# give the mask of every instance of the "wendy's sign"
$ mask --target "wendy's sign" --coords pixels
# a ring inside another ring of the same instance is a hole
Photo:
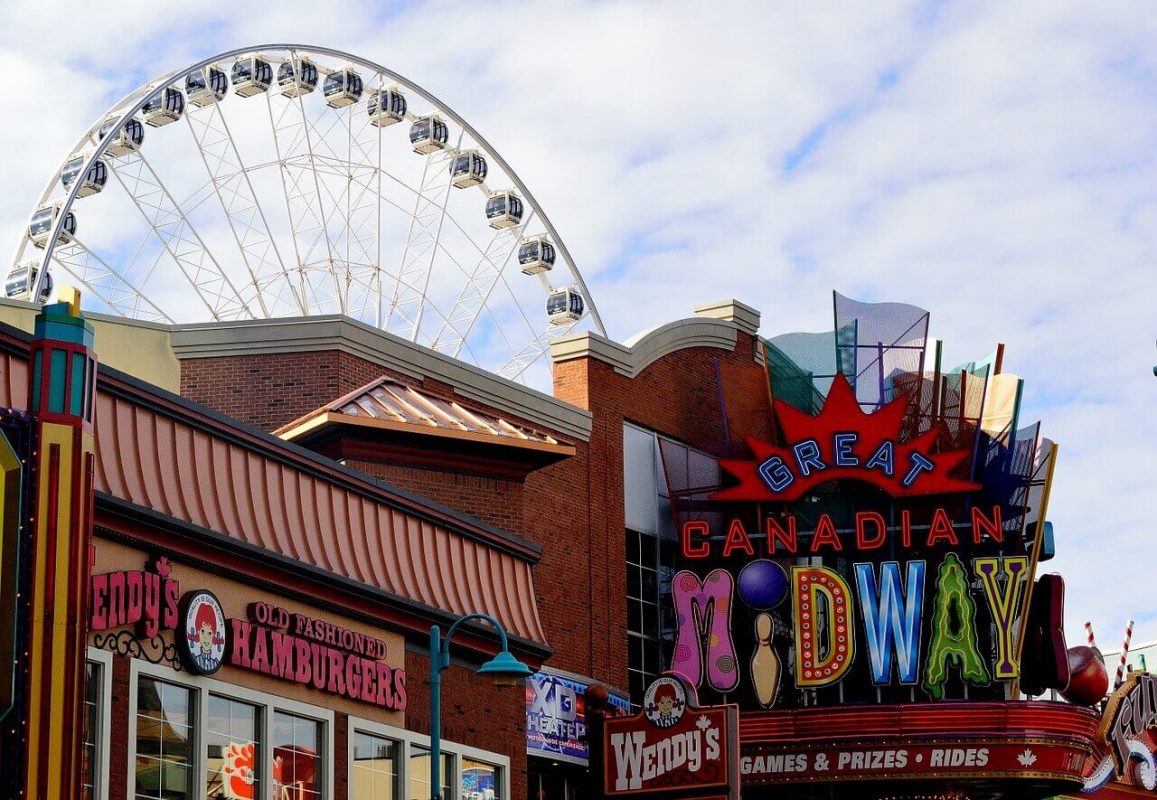
[[[137,639],[155,640],[164,632],[172,632],[172,647],[184,668],[199,674],[212,675],[225,665],[248,670],[390,710],[403,711],[407,705],[406,672],[387,663],[388,647],[381,639],[265,602],[250,602],[245,619],[229,618],[215,593],[201,588],[181,593],[181,583],[172,576],[172,566],[165,556],[150,561],[144,570],[124,570],[91,576],[89,630],[103,631],[132,625]],[[104,640],[117,643],[128,633]]]
[[[980,489],[980,484],[950,474],[972,455],[970,450],[932,451],[939,432],[935,427],[908,442],[899,441],[908,402],[902,395],[870,415],[863,412],[843,373],[836,375],[821,412],[813,417],[778,399],[773,406],[788,445],[781,448],[748,436],[747,443],[755,457],[755,461],[720,459],[719,465],[738,480],[738,485],[712,493],[711,500],[774,501],[796,501],[821,484],[835,480],[855,480],[873,484],[894,497],[956,493]]]
[[[178,625],[178,608],[180,597],[180,583],[171,577],[172,568],[167,558],[161,557],[149,562],[144,570],[129,570],[93,575],[90,581],[89,630],[99,631],[135,624],[141,637],[150,639],[157,636],[161,630],[172,630]]]
[[[660,795],[673,798],[738,797],[738,711],[734,705],[699,707],[694,688],[681,675],[668,674],[658,678],[647,688],[641,713],[632,716],[607,718],[602,725],[603,797],[627,797]]]
[[[405,670],[392,668],[380,660],[388,652],[384,641],[266,603],[254,603],[249,605],[248,620],[229,619],[229,646],[226,652],[226,663],[281,679],[312,686],[317,689],[393,710],[404,711],[407,701]]]

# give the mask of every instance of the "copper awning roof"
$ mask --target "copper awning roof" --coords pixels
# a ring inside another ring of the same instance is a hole
[[[396,598],[407,606],[458,615],[481,610],[498,618],[514,637],[543,646],[546,642],[536,602],[532,568],[541,551],[537,545],[376,480],[113,370],[99,374],[95,421],[95,488],[119,508],[136,508],[221,535],[257,552],[265,551],[287,564],[299,563],[316,573],[326,573]],[[0,352],[0,403],[19,408],[27,404],[28,368],[25,335],[1,325],[9,350]]]
[[[481,408],[470,407],[391,377],[384,376],[276,430],[275,435],[337,458],[347,457],[412,462],[418,450],[444,450],[466,458],[456,465],[464,469],[519,475],[574,454],[574,446],[560,441],[549,434],[522,424],[514,423]]]

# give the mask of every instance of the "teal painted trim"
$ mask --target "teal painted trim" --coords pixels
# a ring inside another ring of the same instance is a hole
[[[83,416],[83,404],[86,386],[86,367],[87,357],[82,353],[74,352],[71,359],[72,363],[70,373],[69,414],[76,416]]]
[[[36,350],[33,355],[33,370],[32,379],[31,410],[35,412],[41,407],[41,392],[42,362],[43,350]]]
[[[64,413],[67,358],[67,351],[54,349],[50,351],[49,386],[48,409],[51,413]]]

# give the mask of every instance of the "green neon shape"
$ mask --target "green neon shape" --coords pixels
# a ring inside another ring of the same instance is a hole
[[[935,609],[932,626],[932,636],[923,687],[932,699],[937,700],[943,698],[943,686],[948,677],[948,663],[950,659],[960,671],[963,679],[977,686],[989,686],[990,678],[977,647],[975,633],[975,606],[968,591],[967,578],[961,563],[955,554],[949,553],[938,571]],[[952,629],[952,609],[955,605],[957,623],[956,630]]]

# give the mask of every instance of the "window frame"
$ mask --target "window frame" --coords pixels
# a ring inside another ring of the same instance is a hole
[[[97,735],[93,768],[93,787],[92,800],[108,800],[109,790],[108,780],[110,751],[113,654],[109,651],[89,646],[85,655],[86,661],[99,665],[99,685],[97,691]]]
[[[164,665],[155,665],[139,659],[130,659],[126,799],[134,799],[136,758],[138,683],[141,677],[154,679],[192,690],[194,696],[191,703],[195,716],[194,732],[197,740],[192,743],[194,784],[192,800],[206,800],[205,728],[207,719],[209,693],[256,706],[260,709],[261,725],[261,787],[272,788],[273,751],[272,730],[273,711],[281,711],[322,723],[321,745],[323,750],[319,785],[322,800],[334,800],[334,765],[338,756],[334,749],[335,714],[332,710],[263,692],[244,686],[186,672],[178,672]]]
[[[360,732],[393,740],[399,744],[398,753],[397,791],[403,796],[407,785],[409,760],[414,746],[429,750],[431,737],[365,718],[349,715],[347,719],[348,763],[347,780],[349,791],[352,797],[355,733]],[[451,756],[450,796],[443,800],[461,800],[462,760],[468,758],[495,766],[500,771],[501,800],[510,800],[510,756],[445,740],[440,743],[442,756]]]

